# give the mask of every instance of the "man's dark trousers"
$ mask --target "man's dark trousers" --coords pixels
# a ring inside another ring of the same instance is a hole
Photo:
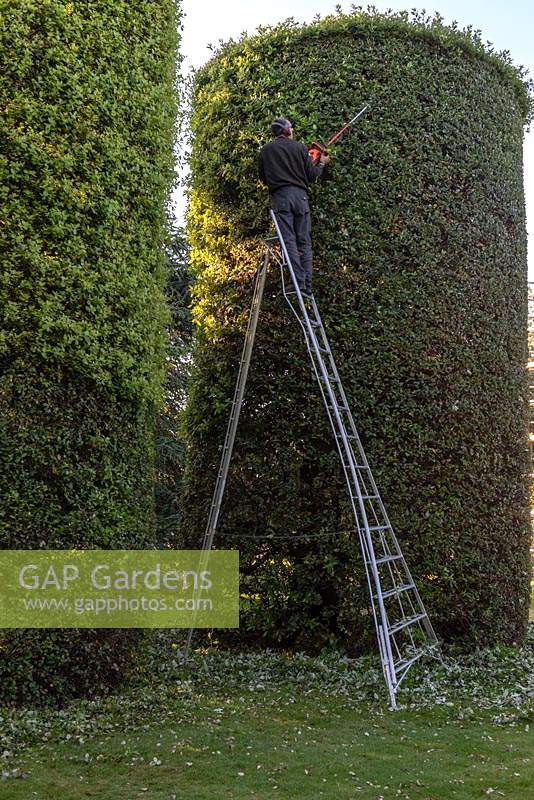
[[[312,290],[312,259],[311,220],[308,194],[305,190],[294,186],[285,186],[278,189],[272,194],[271,203],[278,222],[283,239],[300,288],[308,292]]]

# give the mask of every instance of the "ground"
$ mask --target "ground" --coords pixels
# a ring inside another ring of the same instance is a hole
[[[523,800],[531,796],[534,777],[534,624],[524,647],[498,648],[447,661],[446,667],[430,660],[411,672],[397,712],[389,712],[378,663],[372,659],[349,660],[333,652],[320,658],[259,653],[233,655],[215,652],[195,654],[193,668],[183,666],[171,633],[162,631],[154,656],[152,678],[113,697],[92,702],[77,701],[61,712],[25,710],[0,713],[0,748],[3,777],[0,789],[1,800],[68,800],[97,797],[101,800],[243,799],[378,800],[467,800],[489,796]]]
[[[165,702],[165,708],[155,709],[136,729],[37,746],[25,760],[28,778],[6,780],[0,791],[5,800],[34,797],[51,800],[98,797],[102,800],[204,798],[314,798],[384,800],[391,798],[436,799],[494,797],[527,798],[534,781],[533,738],[527,722],[511,726],[495,725],[491,713],[476,714],[463,720],[457,709],[443,708],[380,713],[317,695],[299,696],[246,692],[242,695],[230,694],[191,703],[184,719],[182,698]]]

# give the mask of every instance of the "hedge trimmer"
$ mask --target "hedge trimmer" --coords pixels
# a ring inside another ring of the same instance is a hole
[[[366,103],[361,110],[349,121],[329,139],[325,146],[314,140],[308,149],[314,165],[318,164],[322,155],[327,155],[328,151],[328,147],[336,143],[344,134],[369,108],[369,107]]]

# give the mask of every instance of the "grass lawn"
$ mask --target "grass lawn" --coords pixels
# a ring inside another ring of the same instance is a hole
[[[167,693],[163,707],[155,707],[135,726],[74,740],[45,743],[33,748],[22,761],[28,778],[5,781],[0,787],[2,800],[97,798],[111,800],[190,798],[196,800],[211,798],[360,798],[367,800],[398,798],[428,799],[477,798],[490,795],[521,799],[530,797],[534,783],[534,741],[527,722],[512,727],[494,725],[490,711],[463,720],[457,709],[443,708],[382,713],[318,694],[295,696],[289,694],[247,692],[226,694],[185,703],[183,694],[172,699]]]
[[[409,678],[398,712],[388,712],[380,671],[373,659],[349,660],[334,654],[315,659],[303,656],[285,657],[271,653],[231,655],[222,653],[197,654],[194,668],[185,668],[176,657],[176,645],[164,633],[154,660],[153,679],[108,699],[74,702],[64,711],[0,711],[0,762],[3,772],[0,793],[1,800],[73,800],[77,798],[179,800],[214,800],[220,798],[368,800],[467,800],[489,796],[526,800],[534,794],[534,632],[533,628],[524,648],[504,648],[471,655],[444,667],[435,661],[420,665]]]

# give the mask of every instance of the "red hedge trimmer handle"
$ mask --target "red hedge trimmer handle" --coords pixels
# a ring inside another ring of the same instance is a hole
[[[315,141],[308,147],[308,149],[314,166],[318,164],[322,155],[326,155],[328,151],[327,151],[326,147]]]
[[[341,129],[336,132],[328,141],[327,145],[335,144],[343,135],[356,121],[360,117],[370,108],[366,103],[362,108],[350,121],[343,125]],[[308,149],[313,163],[316,166],[319,162],[322,155],[327,155],[328,151],[326,146],[322,145],[314,140]]]

